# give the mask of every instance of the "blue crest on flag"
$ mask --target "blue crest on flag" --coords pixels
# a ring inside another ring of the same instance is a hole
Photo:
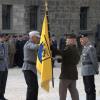
[[[41,63],[42,63],[42,56],[43,48],[43,46],[44,48],[43,43],[41,43],[38,50],[38,58]]]

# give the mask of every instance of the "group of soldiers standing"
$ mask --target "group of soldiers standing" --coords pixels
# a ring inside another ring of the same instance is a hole
[[[9,68],[12,68],[16,66],[21,67],[23,63],[23,47],[26,42],[28,39],[29,38],[27,34],[23,35],[14,35],[2,34],[0,34],[4,36],[5,40],[5,42],[6,42],[8,46],[8,50],[9,64]]]
[[[40,36],[38,31],[31,31],[30,33],[29,31],[29,36],[27,35],[21,36],[21,35],[16,38],[16,36],[10,36],[6,34],[0,34],[0,100],[8,100],[4,97],[6,84],[8,73],[8,68],[13,66],[16,65],[20,67],[22,66],[22,68],[24,75],[25,80],[27,85],[27,89],[26,100],[38,100],[38,85],[36,63],[37,52],[39,47],[39,44]],[[57,42],[56,39],[54,35],[51,37],[52,42],[51,43],[52,56],[55,57],[56,55],[60,55],[62,57],[60,58],[56,59],[62,63],[61,65],[61,69],[59,87],[59,96],[60,100],[66,100],[67,94],[67,88],[70,92],[72,100],[79,100],[79,94],[76,85],[76,81],[78,78],[78,76],[77,65],[80,60],[80,54],[79,49],[77,45],[77,38],[75,34],[68,34],[63,38],[65,39],[62,43],[63,46],[59,45],[61,46],[58,50],[57,46]],[[95,47],[94,46],[90,41],[88,37],[88,34],[80,34],[79,36],[80,44],[82,45],[81,60],[82,64],[81,68],[81,72],[83,79],[84,89],[86,93],[86,100],[96,100],[96,95],[95,80],[94,76],[97,74],[99,74],[99,67],[97,59]],[[22,55],[22,59],[21,57]]]

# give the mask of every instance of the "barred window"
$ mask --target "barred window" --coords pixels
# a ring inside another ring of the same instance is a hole
[[[11,29],[11,15],[12,5],[2,5],[2,29]]]

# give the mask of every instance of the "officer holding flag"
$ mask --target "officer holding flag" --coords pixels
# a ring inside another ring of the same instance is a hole
[[[26,43],[24,46],[24,61],[22,69],[24,74],[25,79],[27,86],[27,93],[26,100],[38,100],[38,85],[37,76],[36,61],[37,57],[37,53],[39,46],[38,44],[40,39],[40,36],[38,31],[33,31],[29,32],[29,38],[30,38]]]

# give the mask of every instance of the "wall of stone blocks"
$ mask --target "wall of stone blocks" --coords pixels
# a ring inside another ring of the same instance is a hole
[[[71,1],[73,0],[58,0],[60,1],[56,0],[48,0],[48,7],[49,11],[48,9],[49,16],[50,28],[50,32],[53,33],[57,34],[58,35],[66,33],[70,33],[72,29],[73,30],[76,32],[78,32],[79,28],[80,20],[80,15],[79,11],[80,11],[79,3],[76,3],[75,0]]]
[[[13,8],[13,20],[12,18],[13,26],[13,31],[17,33],[26,33],[25,24],[24,16],[25,14],[25,10],[24,5],[14,5]]]
[[[2,6],[0,4],[0,31],[1,33],[2,25]]]
[[[55,34],[59,35],[63,33],[70,33],[72,29],[73,31],[74,29],[75,33],[78,33],[80,30],[80,7],[89,7],[87,18],[88,19],[87,22],[87,29],[88,31],[92,31],[94,32],[96,31],[96,27],[100,22],[100,8],[99,3],[100,5],[100,0],[48,0],[49,18],[50,25],[50,29],[51,33],[55,33]],[[43,13],[44,9],[43,4],[44,6],[44,0],[42,0],[42,6],[40,5],[42,10],[41,11],[42,13],[40,14],[45,14]]]
[[[0,4],[24,4],[25,2],[25,0],[0,0]],[[30,0],[26,0],[28,1]]]
[[[0,5],[0,31],[4,33],[21,33],[19,34],[24,33],[26,33],[25,24],[25,16],[24,18],[25,14],[25,9],[24,4],[22,4],[14,3],[14,4],[11,2],[8,3],[8,0],[6,3],[6,0],[4,0]],[[2,4],[8,4],[12,5],[11,18],[11,29],[9,30],[2,30]]]
[[[53,34],[57,34],[57,36],[61,36],[59,35],[66,33],[71,33],[71,30],[75,30],[73,31],[77,34],[80,30],[80,7],[89,7],[88,13],[87,30],[95,32],[96,31],[96,27],[100,22],[100,0],[47,0],[48,2],[48,7],[49,21],[50,33]],[[29,18],[28,16],[26,17],[26,11],[27,11],[25,7],[31,5],[37,5],[39,6],[38,15],[38,30],[41,31],[43,19],[45,11],[45,6],[44,2],[45,0],[12,0],[0,0],[0,31],[2,28],[1,29],[2,23],[2,16],[1,11],[2,13],[1,5],[4,4],[13,4],[13,9],[12,26],[12,30],[8,31],[14,33],[26,33],[29,29],[29,22],[26,21],[26,18]]]

